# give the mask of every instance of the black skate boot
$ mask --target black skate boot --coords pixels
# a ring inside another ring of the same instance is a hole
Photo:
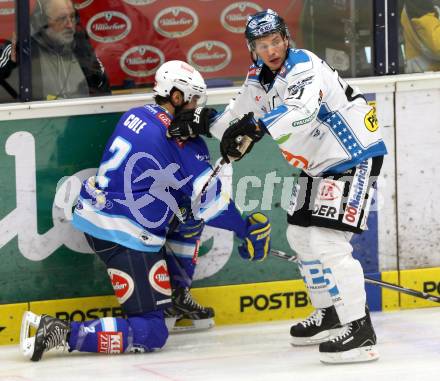
[[[67,342],[70,331],[70,326],[69,322],[52,317],[48,315],[36,315],[29,311],[27,311],[23,316],[20,341],[22,351],[26,357],[30,357],[31,361],[39,361],[44,353],[54,348],[63,348],[68,349],[68,345]],[[29,326],[36,328],[36,333],[34,337],[29,337]]]
[[[201,306],[198,302],[193,299],[189,288],[185,287],[186,288],[174,288],[172,297],[173,301],[173,306],[165,310],[164,314],[167,319],[167,325],[170,331],[202,330],[211,328],[215,325],[214,318],[215,314],[213,308]],[[175,322],[174,327],[172,323],[173,317]]]
[[[292,337],[291,340],[291,344],[297,346],[301,346],[317,344],[327,341],[332,337],[337,335],[340,331],[341,327],[335,308],[333,306],[315,310],[308,318],[291,327],[290,333]]]
[[[365,317],[351,322],[344,326],[340,334],[332,340],[320,344],[319,349],[321,362],[328,363],[348,363],[372,361],[379,358],[379,354],[376,348],[376,336],[371,321],[368,309],[367,308]]]

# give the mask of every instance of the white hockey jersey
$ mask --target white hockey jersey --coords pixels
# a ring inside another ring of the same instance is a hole
[[[267,131],[277,143],[285,159],[293,166],[301,169],[311,176],[341,173],[368,158],[386,154],[386,148],[380,133],[374,108],[368,104],[360,92],[347,84],[326,62],[307,50],[289,49],[288,54],[283,66],[270,84],[265,85],[260,80],[263,63],[259,61],[250,67],[246,80],[236,98],[232,100],[223,113],[215,120],[209,129],[218,140],[233,121],[251,111],[265,126]]]

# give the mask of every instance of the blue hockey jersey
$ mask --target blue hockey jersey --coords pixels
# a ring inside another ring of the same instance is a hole
[[[204,196],[200,198],[201,190],[213,171],[209,163],[210,156],[206,145],[202,138],[189,139],[186,143],[179,143],[166,137],[166,130],[173,118],[163,107],[156,105],[146,105],[128,111],[121,118],[107,144],[96,176],[88,179],[83,184],[72,222],[76,228],[97,238],[114,242],[135,250],[144,251],[157,251],[164,245],[172,220],[180,214],[180,207],[192,203],[195,219],[202,219],[210,225],[233,231],[242,239],[246,232],[246,224],[230,197],[222,188],[219,180],[213,179]]]

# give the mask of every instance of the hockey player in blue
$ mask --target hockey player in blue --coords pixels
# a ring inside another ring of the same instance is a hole
[[[161,66],[155,76],[155,104],[131,109],[122,116],[107,144],[96,176],[88,179],[83,185],[73,217],[73,225],[85,233],[90,245],[106,266],[115,294],[127,317],[122,319],[109,317],[83,322],[68,322],[46,315],[38,316],[29,311],[23,317],[21,337],[22,352],[34,361],[40,360],[44,352],[61,345],[73,351],[108,353],[147,352],[162,348],[167,340],[168,334],[163,311],[177,307],[179,314],[196,313],[213,316],[212,311],[196,305],[188,292],[193,275],[199,240],[205,223],[233,231],[244,242],[239,248],[239,255],[250,260],[263,260],[270,249],[270,222],[262,213],[254,213],[243,219],[233,202],[217,180],[210,181],[201,198],[201,192],[212,171],[209,161],[209,152],[202,138],[168,139],[167,130],[174,116],[186,108],[194,108],[206,98],[206,86],[202,77],[194,68],[182,61],[169,61]],[[180,290],[173,303],[172,287]],[[35,337],[29,337],[31,325],[36,328]],[[213,110],[204,110],[213,115]]]
[[[173,121],[169,131],[172,136],[186,136],[189,130],[193,133],[210,134],[221,140],[220,148],[225,161],[231,156],[242,158],[242,153],[237,151],[235,141],[237,136],[246,136],[256,142],[266,135],[274,139],[287,162],[302,172],[293,190],[288,216],[287,238],[292,249],[297,253],[301,272],[308,288],[311,301],[316,310],[309,318],[292,326],[290,333],[293,346],[319,344],[320,360],[329,363],[372,361],[379,357],[376,347],[376,337],[366,305],[366,298],[363,271],[359,262],[351,256],[353,248],[350,242],[353,233],[360,233],[366,229],[366,223],[377,177],[380,172],[386,149],[377,121],[375,109],[369,105],[360,91],[347,83],[323,60],[305,49],[293,49],[289,47],[289,32],[283,19],[273,10],[267,9],[249,17],[245,30],[245,37],[253,61],[244,84],[222,114],[206,127],[198,130],[189,111],[180,113]],[[241,117],[238,123],[232,122]]]

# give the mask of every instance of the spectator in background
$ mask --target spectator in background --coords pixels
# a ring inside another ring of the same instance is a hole
[[[83,97],[110,94],[109,83],[104,68],[94,52],[85,30],[78,25],[77,14],[71,0],[38,0],[36,8],[31,17],[31,45],[32,67],[32,99],[35,100]],[[0,80],[8,79],[9,84],[16,89],[18,88],[17,51],[17,45],[15,35],[11,41],[6,42],[0,50]]]
[[[440,22],[439,18],[440,12],[440,1],[434,0],[412,0],[410,1],[405,1],[403,9],[401,13],[401,22],[404,40],[405,58],[405,72],[410,73],[440,70]]]

